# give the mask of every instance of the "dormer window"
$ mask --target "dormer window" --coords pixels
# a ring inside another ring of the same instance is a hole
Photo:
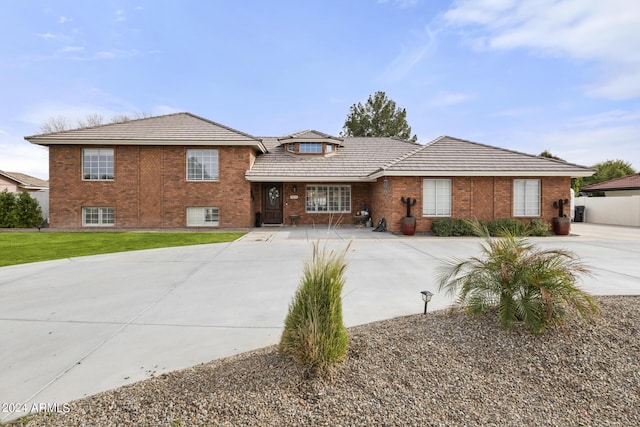
[[[299,153],[321,153],[323,152],[322,147],[323,144],[319,142],[300,142],[299,145]]]
[[[317,131],[309,130],[285,137],[278,138],[284,151],[293,155],[310,156],[314,156],[318,155],[324,157],[336,155],[340,148],[343,140]]]

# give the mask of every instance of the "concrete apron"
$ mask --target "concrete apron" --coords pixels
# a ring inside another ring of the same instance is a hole
[[[429,305],[429,311],[443,309],[452,303],[452,298],[437,291],[435,274],[447,259],[477,255],[481,240],[476,238],[438,238],[422,236],[405,237],[358,228],[257,228],[234,243],[161,249],[85,257],[0,268],[1,312],[0,333],[3,338],[3,350],[0,359],[3,374],[0,383],[0,401],[3,405],[2,421],[13,419],[35,409],[64,411],[66,402],[164,373],[278,343],[289,303],[297,287],[304,261],[311,255],[313,241],[341,251],[351,241],[348,257],[347,283],[343,296],[344,321],[349,326],[423,312],[420,290],[429,290],[435,294]],[[640,294],[640,271],[636,261],[640,253],[640,229],[573,224],[571,236],[532,239],[543,247],[571,249],[593,268],[594,276],[583,279],[583,288],[595,294]]]

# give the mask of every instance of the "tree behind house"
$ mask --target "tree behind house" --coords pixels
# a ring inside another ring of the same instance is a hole
[[[415,142],[418,140],[416,135],[411,136],[411,128],[406,121],[406,109],[396,108],[396,103],[392,100],[388,99],[385,92],[379,91],[372,96],[370,96],[365,104],[358,103],[351,106],[349,114],[344,124],[341,135],[351,137],[394,137]]]

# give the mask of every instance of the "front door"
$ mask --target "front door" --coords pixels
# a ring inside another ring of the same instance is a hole
[[[263,195],[262,199],[263,203],[263,224],[282,224],[283,222],[282,183],[263,183]]]

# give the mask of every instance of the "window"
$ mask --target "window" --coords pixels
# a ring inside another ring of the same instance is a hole
[[[83,226],[114,226],[114,207],[82,207]]]
[[[114,180],[114,150],[107,148],[94,148],[92,149],[83,149],[83,180]]]
[[[187,150],[187,181],[218,181],[218,150],[214,149],[195,149],[193,150]]]
[[[299,143],[299,153],[322,153],[322,143],[316,142],[303,142]]]
[[[324,212],[331,213],[347,213],[351,211],[351,203],[350,186],[345,185],[327,186],[308,185],[306,188],[306,212],[311,213],[320,213]]]
[[[215,207],[187,207],[187,226],[219,226],[219,208]]]
[[[451,216],[451,179],[424,179],[423,184],[423,216]]]
[[[329,153],[333,151],[333,145],[331,144],[327,144],[326,147],[326,152]]]
[[[291,143],[287,144],[287,151],[291,152],[295,152],[295,143]]]
[[[514,179],[514,189],[513,193],[514,197],[514,216],[540,216],[540,180],[536,179]]]

